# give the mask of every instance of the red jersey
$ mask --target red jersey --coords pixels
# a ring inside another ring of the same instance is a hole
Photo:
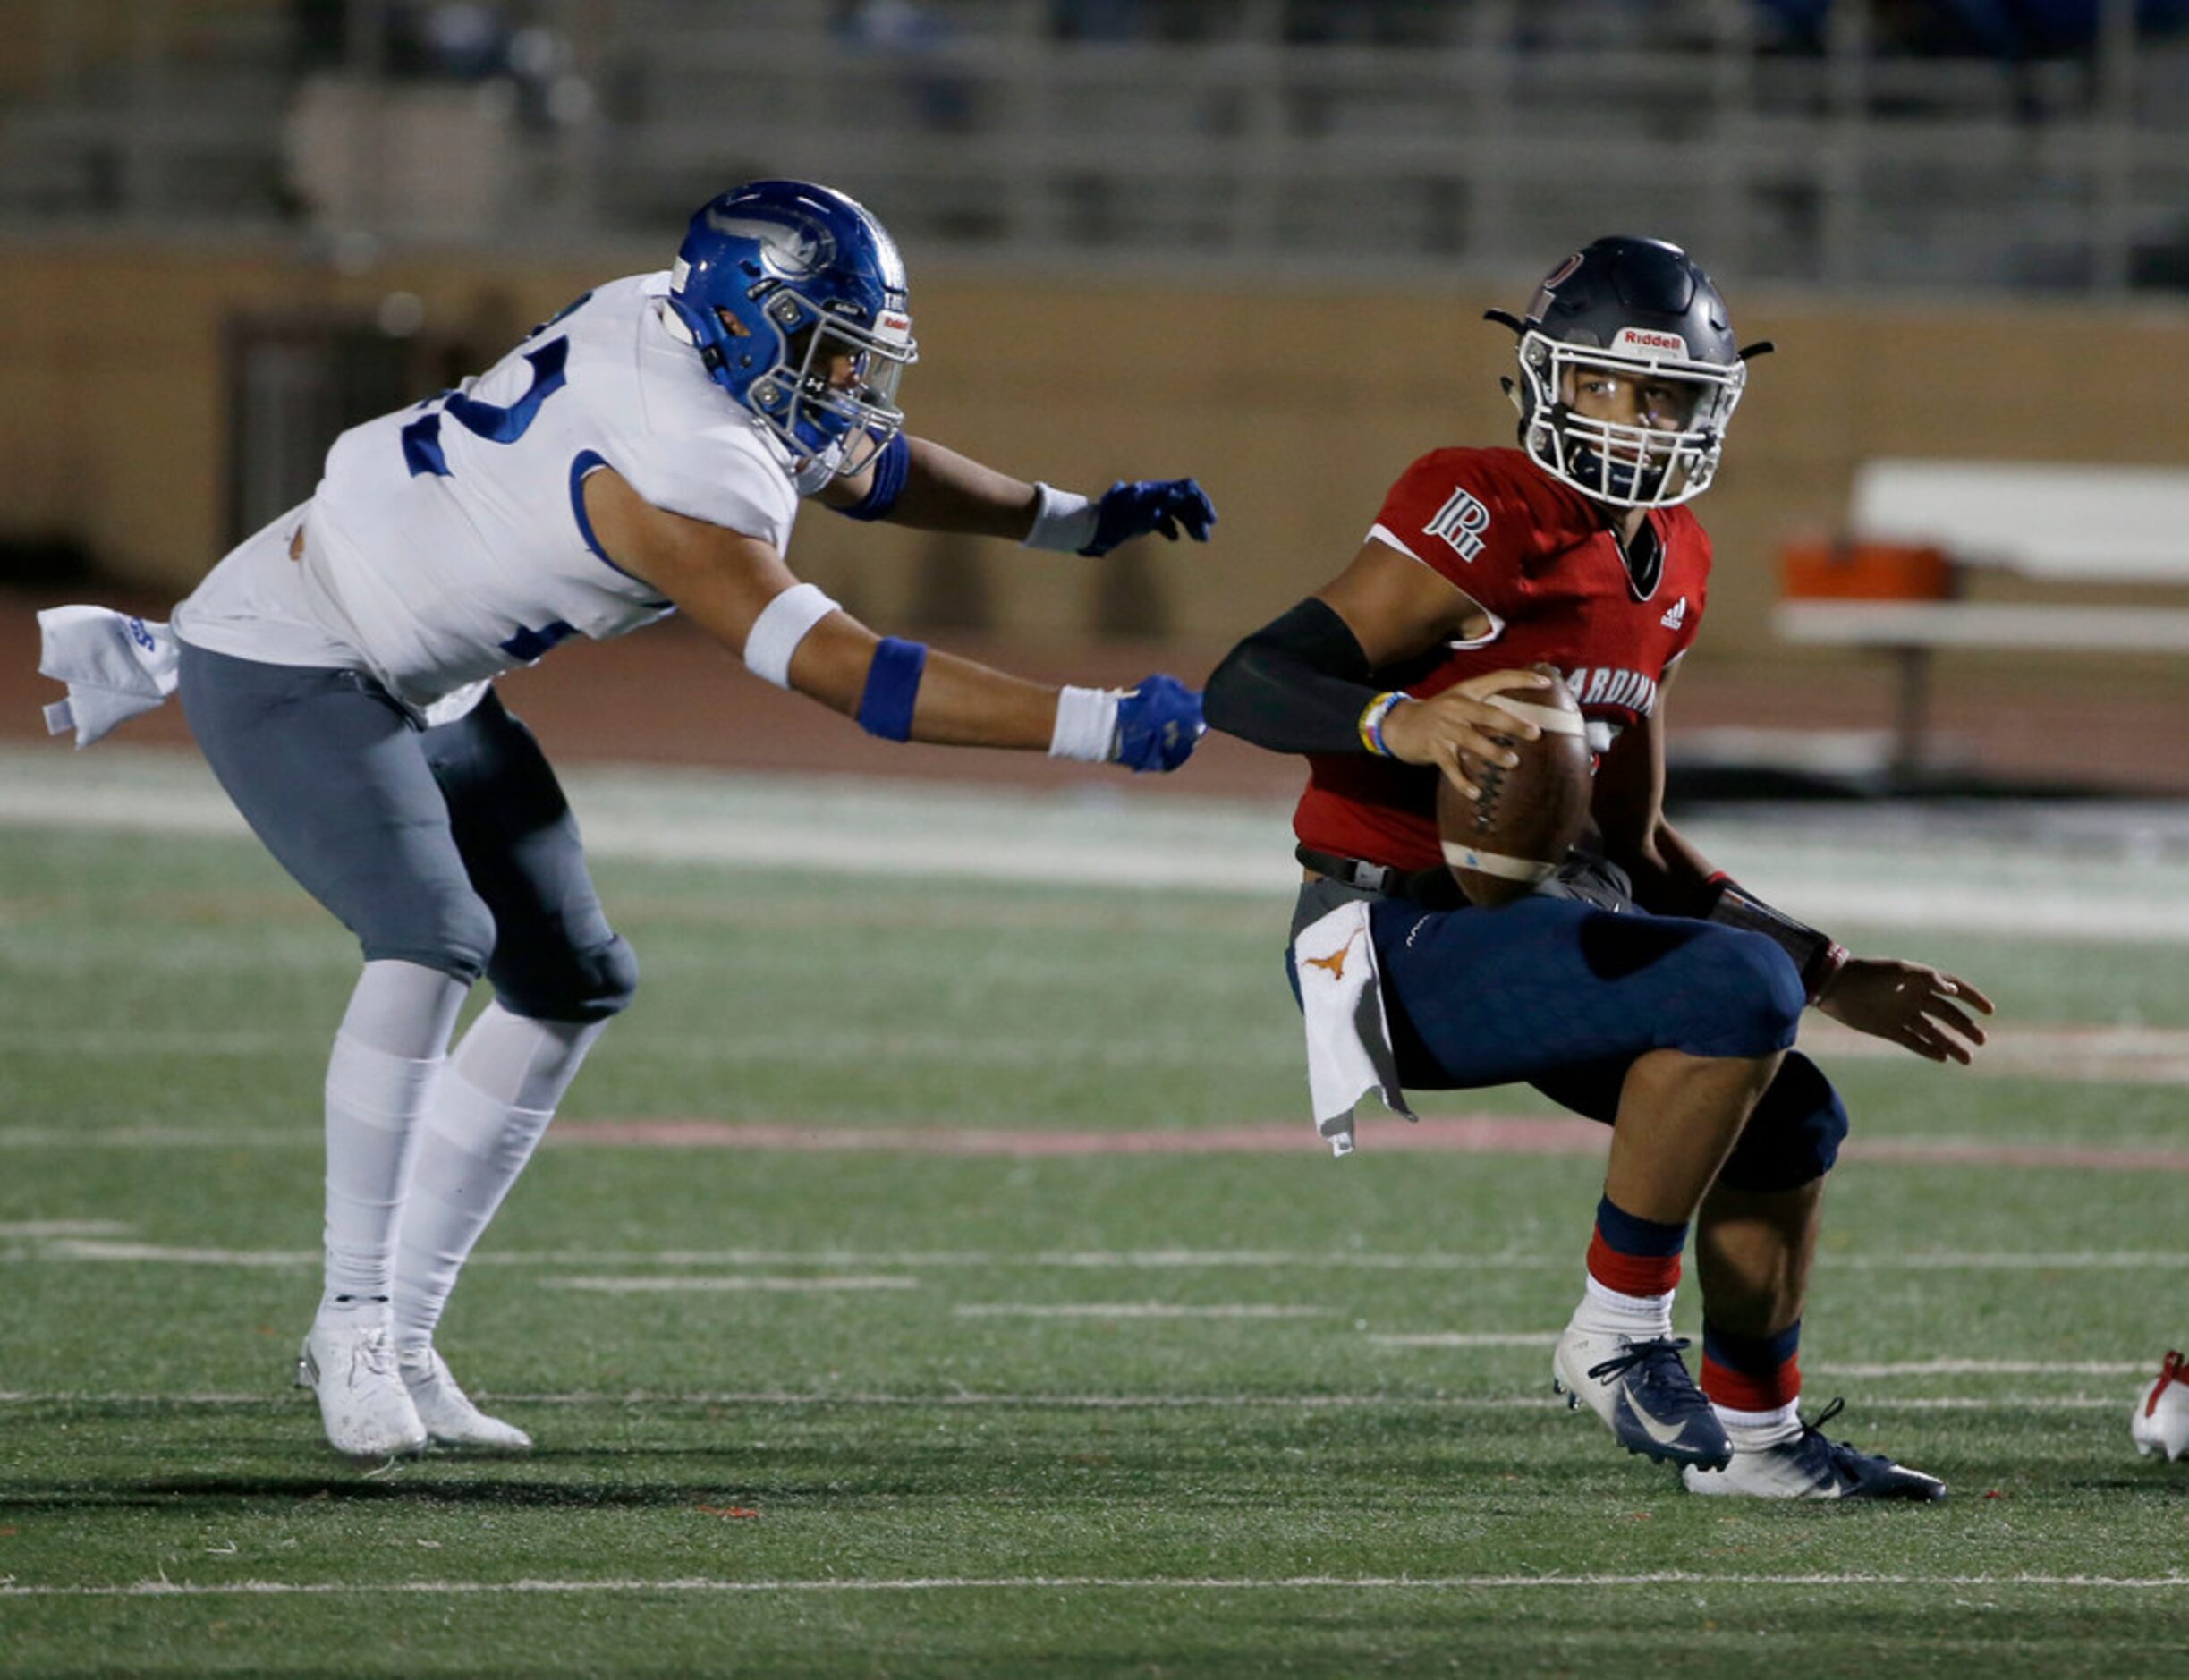
[[[1544,472],[1518,449],[1437,450],[1414,462],[1391,489],[1370,534],[1435,569],[1490,615],[1490,630],[1481,641],[1455,641],[1404,666],[1376,673],[1375,686],[1427,698],[1477,674],[1548,663],[1561,673],[1582,708],[1592,753],[1599,758],[1621,730],[1651,715],[1666,669],[1693,642],[1705,604],[1711,551],[1704,530],[1684,505],[1648,511],[1631,567],[1598,506]],[[1437,770],[1365,755],[1311,755],[1309,784],[1295,811],[1294,833],[1309,847],[1413,871],[1442,862],[1433,811]]]

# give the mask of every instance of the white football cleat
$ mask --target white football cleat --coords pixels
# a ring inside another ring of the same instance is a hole
[[[318,1396],[327,1438],[335,1451],[352,1457],[375,1458],[420,1452],[427,1443],[427,1431],[398,1372],[388,1329],[384,1323],[353,1324],[323,1317],[315,1320],[300,1350],[295,1386],[312,1389]]]
[[[1554,1353],[1554,1392],[1567,1396],[1569,1406],[1577,1408],[1585,1401],[1630,1453],[1684,1466],[1723,1466],[1732,1455],[1731,1445],[1710,1404],[1698,1388],[1679,1355],[1689,1341],[1664,1336],[1635,1338],[1618,1332],[1585,1329],[1575,1321],[1564,1331]]]
[[[407,1350],[398,1357],[397,1370],[428,1434],[433,1444],[494,1452],[523,1452],[533,1447],[530,1436],[521,1429],[484,1413],[460,1387],[438,1353],[428,1345],[421,1351]]]
[[[1812,1423],[1804,1423],[1798,1436],[1757,1450],[1736,1450],[1726,1468],[1713,1470],[1690,1465],[1682,1471],[1684,1486],[1693,1494],[1820,1500],[1852,1498],[1932,1501],[1947,1498],[1947,1489],[1942,1480],[1825,1437],[1821,1429],[1843,1410],[1844,1402],[1836,1398]]]
[[[2189,1456],[2189,1362],[2181,1352],[2168,1352],[2159,1375],[2137,1403],[2131,1420],[2131,1437],[2141,1455],[2161,1452],[2169,1462]]]

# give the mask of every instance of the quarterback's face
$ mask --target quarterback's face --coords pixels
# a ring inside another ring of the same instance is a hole
[[[1687,429],[1702,391],[1692,382],[1608,364],[1582,364],[1565,369],[1560,400],[1580,418],[1621,426],[1672,432]]]

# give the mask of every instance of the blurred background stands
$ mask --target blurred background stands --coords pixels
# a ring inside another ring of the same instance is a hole
[[[581,245],[660,233],[725,181],[784,168],[859,183],[920,250],[1044,262],[1087,254],[1174,268],[1499,275],[1538,267],[1572,226],[1688,225],[1719,269],[1749,281],[2114,294],[2189,287],[2189,0],[0,0],[13,51],[0,74],[0,227],[21,232],[101,226],[185,233],[307,224],[337,238]]]

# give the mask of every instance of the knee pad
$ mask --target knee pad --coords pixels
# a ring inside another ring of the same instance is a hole
[[[536,1020],[574,1022],[605,1021],[626,1009],[634,997],[641,975],[632,948],[619,936],[612,935],[606,943],[582,951],[565,949],[523,958],[497,956],[488,974],[505,1007],[513,1014]]]
[[[434,969],[470,984],[485,972],[496,947],[496,924],[490,910],[476,893],[449,889],[409,892],[394,896],[352,923],[367,961],[400,960]]]
[[[1710,925],[1681,951],[1681,982],[1691,989],[1691,1002],[1698,1004],[1708,1041],[1672,1047],[1711,1056],[1761,1056],[1783,1050],[1793,1043],[1806,1001],[1798,972],[1785,951],[1763,935]]]
[[[1849,1118],[1843,1101],[1820,1070],[1806,1056],[1794,1052],[1785,1058],[1778,1074],[1757,1104],[1719,1175],[1719,1181],[1735,1189],[1768,1193],[1794,1190],[1829,1172],[1849,1129]]]

